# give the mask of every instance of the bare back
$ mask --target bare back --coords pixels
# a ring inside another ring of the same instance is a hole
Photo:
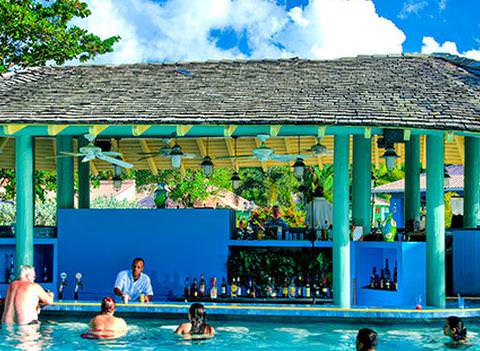
[[[192,335],[198,337],[203,337],[208,336],[212,337],[215,335],[215,331],[213,327],[207,324],[206,326],[203,334],[190,334],[192,328],[192,324],[189,322],[180,325],[175,332],[176,334],[183,335],[191,337]]]
[[[39,303],[50,304],[54,301],[52,295],[47,294],[40,285],[24,280],[18,280],[11,283],[8,289],[5,303],[5,307],[2,319],[2,323],[7,324],[27,324],[38,320],[38,309]]]
[[[107,314],[100,314],[93,318],[90,322],[90,329],[89,333],[96,336],[103,338],[113,338],[120,337],[126,334],[128,328],[126,322],[121,318],[114,317],[113,315]]]

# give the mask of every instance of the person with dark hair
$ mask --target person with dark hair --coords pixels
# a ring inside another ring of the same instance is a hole
[[[278,227],[282,227],[282,231],[288,230],[288,225],[285,220],[281,217],[281,213],[280,208],[278,205],[274,205],[273,207],[272,205],[272,214],[270,218],[265,223],[265,227],[264,229],[268,230],[272,230],[276,233]]]
[[[356,350],[359,351],[377,351],[378,337],[377,333],[373,330],[369,328],[363,328],[358,331],[358,333],[356,339]]]
[[[118,273],[115,283],[114,288],[115,295],[122,297],[123,303],[127,303],[130,301],[139,301],[141,295],[144,295],[144,302],[151,302],[153,295],[150,277],[143,272],[144,266],[144,259],[139,257],[133,260],[131,270],[124,270]]]
[[[190,322],[183,323],[176,329],[175,333],[181,335],[187,336],[193,338],[199,338],[212,337],[216,334],[214,328],[207,323],[206,312],[205,307],[199,303],[195,303],[190,306],[188,316]]]
[[[461,318],[455,316],[451,316],[446,319],[445,324],[443,329],[444,335],[449,336],[452,340],[454,344],[464,344],[468,341],[467,336],[467,330]]]
[[[128,328],[126,322],[122,318],[114,317],[113,315],[116,308],[115,302],[112,297],[104,297],[101,303],[101,313],[90,320],[90,329],[88,333],[82,334],[82,337],[91,339],[108,338],[117,338],[123,336],[127,333]]]

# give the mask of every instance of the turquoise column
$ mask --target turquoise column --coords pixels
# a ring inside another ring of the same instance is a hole
[[[441,308],[445,307],[446,292],[445,291],[445,230],[444,197],[444,143],[442,135],[427,135],[427,176],[426,199],[427,214],[426,219],[427,249],[426,256],[427,294],[426,299],[427,305]]]
[[[33,187],[33,138],[30,136],[18,136],[16,139],[16,262],[17,270],[20,265],[33,265],[34,255],[33,237],[34,225],[34,219],[33,200],[34,196]]]
[[[60,157],[56,159],[57,165],[57,209],[64,208],[74,208],[74,162],[73,157]],[[73,136],[57,136],[56,146],[57,156],[62,156],[62,152],[73,152]]]
[[[465,137],[465,162],[464,185],[464,228],[476,228],[480,223],[480,138],[472,137]]]
[[[405,143],[405,224],[409,221],[420,221],[420,143],[420,135],[412,135],[409,141]]]
[[[90,168],[88,162],[84,163],[80,161],[83,159],[83,156],[78,158],[78,208],[90,208]],[[78,138],[78,148],[88,145],[88,141],[82,136]]]
[[[371,158],[371,138],[366,138],[362,135],[355,135],[353,138],[353,156],[352,179],[352,219],[353,225],[363,226],[365,234],[370,233],[371,225],[371,169],[372,165]]]
[[[350,247],[349,224],[349,135],[335,135],[334,140],[334,168],[333,201],[333,283],[334,295],[333,300],[334,304],[344,308],[350,307]]]

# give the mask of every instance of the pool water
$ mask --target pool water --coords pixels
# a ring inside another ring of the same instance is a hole
[[[188,341],[173,335],[178,322],[172,319],[154,319],[126,318],[129,328],[128,336],[115,340],[89,340],[81,338],[80,334],[88,330],[88,317],[58,317],[52,318],[44,316],[42,326],[7,327],[3,326],[0,332],[0,347],[1,351],[12,350],[36,351],[41,350],[132,350],[137,351],[170,350],[251,350],[255,349],[276,350],[355,350],[355,337],[358,330],[363,327],[372,327],[379,335],[379,350],[436,350],[449,349],[445,344],[448,340],[442,333],[443,321],[398,323],[369,321],[348,323],[328,320],[316,322],[294,319],[284,323],[277,321],[261,321],[215,320],[210,323],[216,328],[217,336],[211,340],[197,341]],[[469,337],[474,346],[468,347],[469,351],[480,351],[479,338],[480,320],[466,320]]]

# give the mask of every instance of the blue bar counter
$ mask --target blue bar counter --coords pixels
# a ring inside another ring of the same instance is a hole
[[[426,309],[418,310],[406,308],[374,308],[358,307],[345,309],[330,305],[260,304],[204,303],[210,315],[229,316],[290,317],[335,318],[379,319],[404,320],[417,319],[443,319],[449,316],[454,315],[465,318],[471,318],[480,317],[480,307],[460,309],[455,308],[439,309]],[[146,304],[117,304],[117,312],[131,314],[174,314],[187,315],[190,303],[165,301]],[[84,301],[80,302],[66,301],[64,302],[56,302],[52,305],[44,307],[43,310],[52,313],[96,313],[100,312],[100,303]]]

